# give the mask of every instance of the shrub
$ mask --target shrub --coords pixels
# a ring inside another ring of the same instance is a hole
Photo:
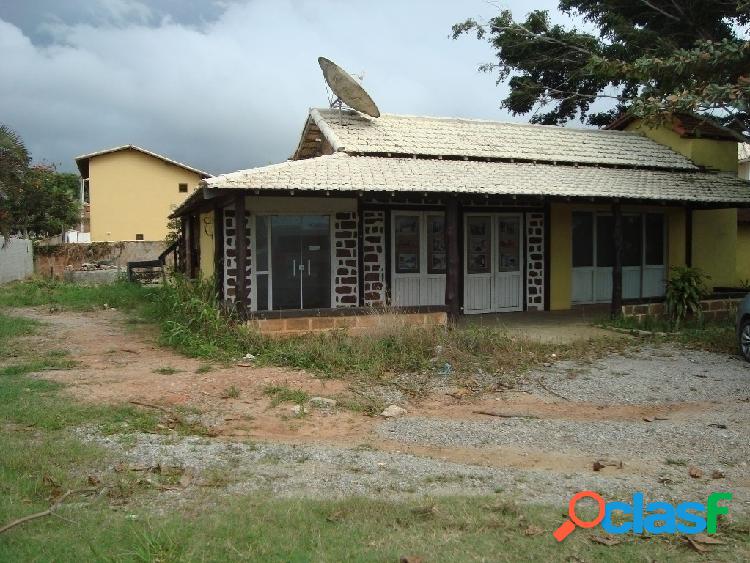
[[[666,302],[668,314],[675,328],[679,328],[681,322],[690,314],[695,315],[698,319],[702,319],[702,312],[700,306],[701,299],[707,294],[706,281],[709,277],[699,269],[688,267],[681,266],[672,268],[666,287]]]

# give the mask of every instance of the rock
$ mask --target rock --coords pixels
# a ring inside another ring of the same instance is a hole
[[[337,401],[326,397],[315,396],[309,399],[308,404],[313,407],[318,409],[325,410],[329,410],[334,409],[337,405]]]
[[[719,470],[714,470],[711,475],[712,479],[721,479],[725,477],[725,473],[723,471]]]
[[[291,414],[296,417],[300,417],[308,412],[306,408],[305,408],[301,405],[295,405],[290,408],[290,410]]]
[[[408,413],[405,409],[396,405],[389,405],[381,414],[381,416],[387,418],[393,418],[402,416]]]

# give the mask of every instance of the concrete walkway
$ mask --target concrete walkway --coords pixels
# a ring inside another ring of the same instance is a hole
[[[573,309],[561,311],[530,311],[506,313],[498,313],[462,316],[460,323],[463,326],[482,326],[501,327],[513,333],[545,342],[564,343],[606,336],[627,336],[594,326],[594,323],[607,317],[609,313],[609,304],[573,307]]]

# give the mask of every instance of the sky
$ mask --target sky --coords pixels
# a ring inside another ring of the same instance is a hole
[[[36,161],[54,162],[60,170],[75,171],[74,156],[125,144],[135,144],[215,174],[283,161],[293,153],[310,107],[328,107],[328,94],[316,57],[323,55],[355,75],[363,75],[363,84],[382,112],[524,121],[525,117],[512,117],[498,107],[506,89],[491,75],[476,71],[479,65],[494,59],[491,45],[468,36],[455,41],[450,38],[451,25],[472,16],[483,21],[497,13],[499,6],[511,9],[518,19],[534,8],[555,10],[557,0],[507,0],[497,3],[483,0],[191,0],[0,0],[0,120],[21,134]]]

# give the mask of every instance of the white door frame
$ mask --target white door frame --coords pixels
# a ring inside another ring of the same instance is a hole
[[[408,306],[439,305],[444,304],[444,298],[446,274],[430,274],[428,263],[428,218],[432,216],[445,217],[445,213],[440,210],[391,210],[390,246],[391,276],[390,284],[392,304],[396,306]],[[419,233],[419,249],[418,253],[419,265],[419,272],[413,273],[397,273],[395,243],[396,245],[396,219],[401,216],[417,217]],[[418,291],[419,299],[413,299],[400,295],[400,280],[411,280],[419,285]],[[439,298],[430,298],[431,289],[437,283]],[[442,291],[439,290],[442,285]]]
[[[524,307],[524,295],[525,271],[524,263],[525,255],[525,238],[524,234],[525,216],[524,212],[470,212],[464,214],[463,272],[464,276],[464,314],[521,311]],[[517,274],[520,278],[518,293],[518,305],[511,307],[501,307],[499,301],[500,285],[514,274],[510,272],[499,272],[497,263],[499,251],[499,222],[501,218],[511,218],[518,218],[519,232],[519,254],[518,259],[519,269]],[[485,217],[489,219],[490,225],[490,257],[489,272],[471,274],[468,270],[469,254],[468,247],[470,243],[469,222],[470,217]],[[469,293],[476,290],[475,284],[471,284],[471,280],[484,280],[485,291],[490,293],[482,300],[487,306],[468,309],[467,304],[471,302]]]

